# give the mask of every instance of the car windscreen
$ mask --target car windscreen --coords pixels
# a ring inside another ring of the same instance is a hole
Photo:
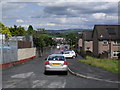
[[[65,61],[65,60],[64,56],[49,56],[48,59],[49,61],[52,60]]]

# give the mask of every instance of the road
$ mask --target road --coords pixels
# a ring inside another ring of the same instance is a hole
[[[26,62],[23,64],[18,65],[7,69],[3,70],[2,75],[2,84],[3,88],[118,88],[118,84],[101,81],[98,81],[90,79],[81,78],[73,75],[69,73],[67,74],[69,75],[63,75],[62,73],[56,72],[57,73],[52,72],[48,75],[45,75],[44,72],[44,64],[45,60],[44,59],[50,54],[48,53],[42,57],[38,58],[36,58],[27,62]],[[74,60],[72,59],[68,59],[68,63],[70,60]],[[54,52],[56,52],[56,50],[51,51]],[[78,68],[77,66],[76,68]]]

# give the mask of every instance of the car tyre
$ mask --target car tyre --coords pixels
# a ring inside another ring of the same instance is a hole
[[[68,75],[68,71],[64,71],[64,75]]]
[[[47,75],[48,75],[49,72],[48,71],[44,71],[44,74]]]
[[[77,57],[73,56],[72,58],[75,59]]]

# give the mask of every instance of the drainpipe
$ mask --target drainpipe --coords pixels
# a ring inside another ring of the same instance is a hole
[[[111,58],[111,36],[109,34],[109,58]]]

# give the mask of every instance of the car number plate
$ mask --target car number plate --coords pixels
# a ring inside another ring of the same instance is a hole
[[[60,63],[54,63],[51,65],[60,65]]]

